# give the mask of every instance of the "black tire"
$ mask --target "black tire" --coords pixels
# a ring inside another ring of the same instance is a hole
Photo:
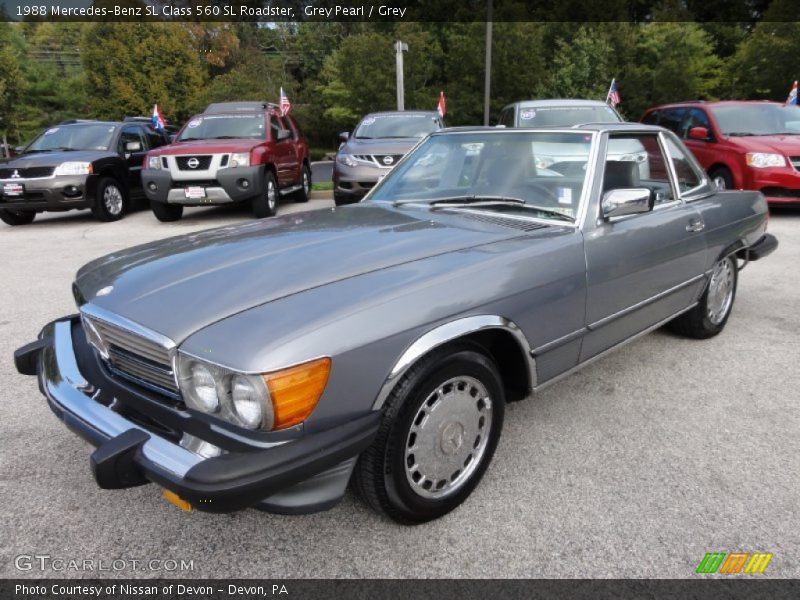
[[[184,207],[181,205],[161,203],[163,202],[150,201],[150,206],[155,217],[162,222],[172,222],[180,220],[182,217]]]
[[[678,334],[697,339],[707,339],[720,333],[724,327],[731,313],[735,298],[738,279],[737,263],[734,257],[726,257],[716,264],[706,289],[698,304],[692,309],[673,320],[669,325],[670,329]],[[722,272],[730,274],[731,279],[729,300],[724,300],[724,312],[713,310],[718,306],[717,302],[719,298],[715,294],[715,277],[722,276]],[[718,274],[718,269],[724,270]]]
[[[310,195],[312,183],[310,168],[304,164],[302,169],[301,188],[293,194],[293,200],[298,203],[303,203],[308,202]]]
[[[104,222],[109,222],[116,221],[122,218],[127,211],[128,205],[128,200],[124,188],[117,180],[112,177],[103,177],[98,181],[96,189],[94,205],[92,207],[92,213],[97,220]]]
[[[713,183],[717,183],[718,189],[729,190],[734,189],[734,182],[732,173],[725,167],[716,167],[708,174]]]
[[[276,179],[272,171],[267,170],[264,179],[264,188],[260,194],[252,200],[252,206],[254,214],[257,218],[262,218],[271,217],[275,215],[277,211],[278,199],[279,193]]]
[[[500,376],[494,361],[478,346],[458,343],[434,352],[422,359],[405,373],[389,396],[383,408],[384,416],[380,429],[372,445],[360,456],[353,475],[353,488],[374,509],[403,524],[418,524],[443,516],[461,504],[478,484],[492,458],[502,429],[505,405],[505,399]],[[458,467],[446,483],[452,490],[439,487],[446,479],[426,487],[430,480],[413,469],[418,469],[417,460],[411,452],[416,449],[412,427],[423,428],[428,417],[432,427],[425,435],[420,429],[420,452],[430,450],[438,456],[433,460],[457,461]],[[474,414],[458,415],[452,420],[435,423],[443,417],[432,417],[439,402],[447,402],[448,396],[436,395],[447,387],[442,385],[455,379],[450,391],[456,393],[455,385],[462,396],[449,399],[480,416],[473,424],[477,429],[477,438],[470,437],[476,432],[468,421],[476,419]],[[465,388],[470,396],[479,399],[474,408],[465,402],[460,385],[465,377],[482,384],[491,401],[483,406],[489,413],[481,412],[479,396],[471,393],[475,388]],[[428,494],[447,494],[442,497],[423,497],[424,489],[414,489],[410,480],[416,481],[415,487],[429,490]],[[434,432],[432,444],[423,443],[431,432]],[[461,467],[461,459],[465,452],[470,453]]]
[[[27,225],[33,222],[36,215],[35,211],[2,210],[0,211],[0,220],[11,226]]]

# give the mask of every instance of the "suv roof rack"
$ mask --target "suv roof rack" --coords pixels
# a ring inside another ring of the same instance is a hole
[[[209,104],[204,112],[207,113],[214,113],[246,111],[262,111],[271,108],[276,109],[280,107],[277,104],[259,101],[235,101],[233,102],[222,102]]]

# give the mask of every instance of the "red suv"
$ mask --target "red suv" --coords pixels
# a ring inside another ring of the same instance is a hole
[[[705,102],[699,101],[663,105],[648,109],[640,120],[644,123],[660,125],[672,130],[682,138],[712,179],[720,188],[757,190],[763,193],[770,204],[800,203],[800,107],[765,101],[733,101]]]
[[[174,143],[149,152],[144,161],[142,173],[143,186],[155,216],[161,221],[174,221],[180,219],[185,206],[195,206],[251,202],[256,217],[274,216],[280,196],[291,196],[296,202],[307,202],[311,186],[311,175],[308,156],[308,145],[291,115],[281,116],[278,105],[258,102],[229,102],[210,105],[203,114],[192,117],[175,137]]]

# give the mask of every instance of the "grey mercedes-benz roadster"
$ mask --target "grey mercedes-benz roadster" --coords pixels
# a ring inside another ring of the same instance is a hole
[[[22,374],[35,375],[53,411],[71,429],[97,447],[89,460],[98,485],[118,489],[155,481],[174,504],[215,513],[255,506],[272,512],[297,513],[326,509],[340,501],[349,481],[369,505],[403,523],[424,522],[449,512],[467,498],[487,469],[502,430],[505,403],[521,399],[638,336],[663,325],[696,339],[718,335],[730,316],[742,267],[773,252],[778,241],[766,232],[767,206],[760,192],[718,191],[680,141],[668,130],[639,124],[603,124],[551,130],[468,128],[442,130],[425,138],[358,204],[200,232],[140,246],[95,260],[78,271],[73,291],[80,313],[48,323],[37,340],[15,352],[16,367]],[[536,148],[563,148],[566,161],[540,160]]]

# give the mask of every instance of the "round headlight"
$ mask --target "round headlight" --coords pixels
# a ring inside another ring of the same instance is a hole
[[[208,413],[212,413],[217,411],[219,407],[219,398],[217,393],[216,382],[213,375],[209,369],[198,363],[194,363],[191,367],[191,377],[190,382],[192,395],[196,402],[198,409]]]
[[[250,379],[237,375],[232,379],[231,386],[231,397],[235,413],[241,419],[243,426],[253,429],[257,428],[262,423],[263,417],[263,393],[256,389]]]

